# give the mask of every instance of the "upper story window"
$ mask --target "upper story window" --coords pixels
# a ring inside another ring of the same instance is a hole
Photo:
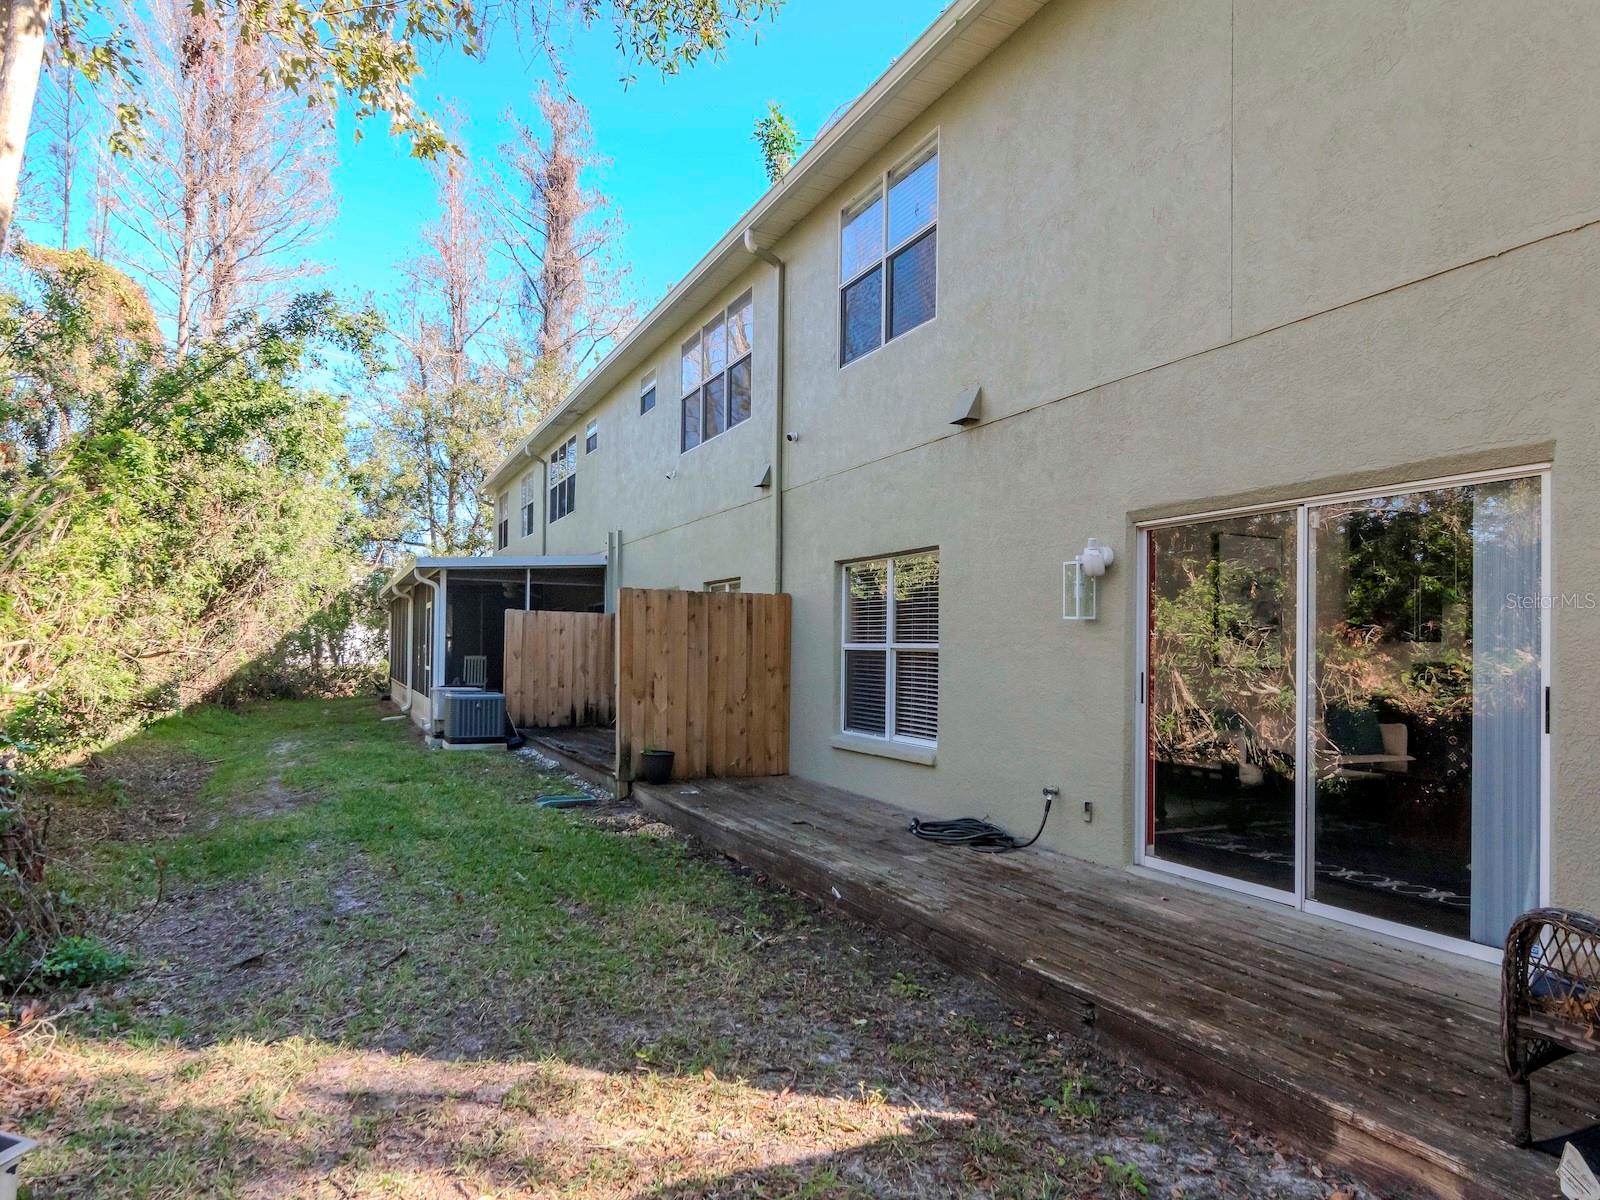
[[[519,485],[520,528],[522,537],[530,536],[535,530],[538,520],[537,497],[538,487],[536,470],[530,470],[521,479]]]
[[[751,411],[751,359],[753,328],[753,295],[748,291],[683,344],[681,357],[682,419],[681,451],[686,451],[748,419]]]
[[[934,551],[848,564],[843,572],[841,729],[845,732],[895,740],[937,743],[939,712],[939,613],[940,567],[938,552]]]
[[[548,519],[553,522],[572,512],[575,506],[575,482],[577,466],[577,440],[574,435],[550,457]]]
[[[508,548],[509,540],[509,519],[510,497],[509,492],[501,492],[496,499],[496,550]]]
[[[640,415],[652,411],[656,404],[656,375],[653,370],[648,372],[642,377],[639,388]]]
[[[937,282],[936,227],[938,200],[938,152],[936,143],[923,149],[892,170],[869,194],[841,213],[840,266],[840,364],[844,366],[885,343],[935,316]]]
[[[594,453],[598,448],[599,440],[597,419],[591,419],[587,424],[585,434],[585,453]]]
[[[731,578],[706,582],[704,589],[708,592],[737,593],[742,590],[742,578]]]

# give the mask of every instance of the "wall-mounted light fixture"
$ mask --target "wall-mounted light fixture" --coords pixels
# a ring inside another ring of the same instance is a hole
[[[1097,601],[1098,579],[1103,576],[1115,557],[1112,548],[1091,537],[1080,554],[1063,564],[1063,619],[1070,621],[1091,621],[1097,619]]]

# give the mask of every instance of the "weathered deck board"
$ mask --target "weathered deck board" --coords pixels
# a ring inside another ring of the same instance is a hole
[[[1507,1093],[1498,1062],[1498,984],[1494,971],[1265,904],[1045,852],[993,856],[931,846],[908,836],[906,812],[866,798],[786,777],[635,788],[646,809],[785,884],[918,943],[1024,1004],[1135,1054],[1147,1067],[1198,1086],[1209,1099],[1378,1184],[1447,1197],[1535,1200],[1558,1196],[1554,1158],[1514,1149],[1505,1139]],[[1600,1121],[1600,1073],[1567,1062],[1535,1083],[1536,1133],[1545,1137]]]

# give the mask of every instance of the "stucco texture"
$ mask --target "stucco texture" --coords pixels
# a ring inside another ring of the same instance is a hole
[[[786,415],[784,588],[794,594],[793,771],[935,815],[985,813],[1015,829],[1032,828],[1044,785],[1064,792],[1045,844],[1108,863],[1129,862],[1134,828],[1135,524],[1144,518],[1551,461],[1555,591],[1600,591],[1600,289],[1600,5],[1358,2],[1286,5],[1266,0],[1057,0],[960,82],[775,248],[788,265]],[[694,587],[730,575],[772,586],[774,499],[752,485],[774,456],[775,272],[753,258],[749,275],[701,316],[753,285],[756,299],[755,416],[689,455],[677,453],[677,347],[693,325],[661,333],[658,409],[641,418],[632,386],[601,404],[602,452],[580,458],[577,512],[549,527],[548,552],[593,552],[622,530],[621,584]],[[838,749],[840,562],[936,546],[942,562],[939,746],[932,767]],[[903,154],[936,132],[940,148],[938,317],[845,368],[838,367],[838,212]],[[1600,726],[1600,610],[1554,612],[1553,900],[1600,910],[1600,780],[1591,731]],[[1061,621],[1061,565],[1093,535],[1122,552],[1103,586],[1097,623]],[[966,430],[949,424],[956,397],[975,385],[983,389],[983,422]]]

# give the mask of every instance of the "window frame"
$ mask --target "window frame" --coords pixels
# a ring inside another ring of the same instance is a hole
[[[496,502],[496,550],[508,549],[509,543],[510,513],[509,515],[510,493],[509,489],[498,495]]]
[[[679,345],[680,397],[678,404],[680,417],[680,455],[686,454],[748,422],[753,414],[753,394],[750,411],[737,420],[733,419],[733,372],[740,367],[745,367],[753,393],[753,354],[755,338],[754,291],[752,287],[744,290],[701,325]],[[744,352],[734,357],[730,333],[733,316],[747,305],[750,311],[750,337]],[[715,433],[706,437],[704,416],[707,393],[719,382],[721,386],[722,425]],[[709,372],[706,349],[706,333],[719,323],[724,341],[723,363],[717,371]],[[691,354],[691,345],[698,364],[699,379],[692,392],[685,388],[682,367],[685,358]],[[696,442],[687,446],[686,406],[693,395],[698,407]]]
[[[584,436],[584,454],[591,454],[597,451],[599,447],[599,425],[598,418],[590,418],[586,424]]]
[[[549,459],[549,469],[552,475],[559,462],[566,472],[560,480],[547,480],[546,495],[546,510],[547,524],[551,524],[575,512],[575,484],[577,472],[577,435],[573,434],[567,438]],[[558,500],[557,494],[558,488],[561,494]]]
[[[531,536],[537,527],[539,503],[539,494],[542,489],[542,480],[537,480],[538,467],[525,472],[518,484],[521,536],[525,538]]]
[[[902,652],[931,653],[936,656],[938,688],[942,706],[942,558],[938,546],[850,560],[839,563],[839,635],[838,732],[846,737],[865,739],[891,745],[899,745],[935,750],[939,744],[937,736],[931,740],[897,731],[896,672],[898,655]],[[896,637],[895,565],[898,561],[932,554],[941,564],[939,607],[941,641],[932,642],[900,642]],[[849,654],[853,651],[883,651],[885,655],[885,697],[884,734],[851,728],[847,723]],[[851,568],[878,563],[885,564],[885,640],[881,642],[849,641],[849,577]]]
[[[911,151],[880,173],[874,182],[838,211],[835,263],[838,272],[837,303],[838,368],[842,370],[871,356],[885,346],[935,322],[939,314],[938,286],[941,275],[937,232],[940,220],[940,197],[942,156],[938,129]],[[893,297],[890,261],[928,236],[934,236],[934,313],[925,320],[891,336]],[[911,173],[930,157],[934,160],[934,218],[890,245],[890,191],[894,175]],[[874,347],[846,360],[846,293],[876,271],[880,272],[879,341]],[[844,276],[844,239],[850,213],[857,213],[881,200],[881,246],[879,254],[848,278]]]
[[[639,380],[639,412],[641,416],[653,411],[657,406],[657,372],[653,369],[646,372]]]
[[[742,592],[742,576],[705,581],[704,588],[705,592],[718,592],[734,594]]]

